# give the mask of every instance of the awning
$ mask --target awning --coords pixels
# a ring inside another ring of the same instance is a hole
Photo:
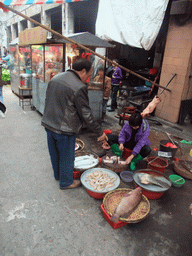
[[[159,32],[165,13],[169,0],[104,0],[100,0],[96,24],[96,35],[103,39],[115,41],[125,45],[129,45],[133,47],[142,48],[146,50],[150,50]]]
[[[89,1],[87,0],[1,0],[0,3],[1,1],[4,5],[11,6],[27,5],[32,4],[52,4],[59,3],[57,4],[64,3],[78,2],[83,1]]]
[[[85,46],[91,46],[101,48],[107,48],[114,47],[113,45],[102,39],[94,35],[89,32],[84,32],[80,33],[77,33],[68,35],[67,37],[73,40],[77,43],[81,44]],[[60,38],[56,38],[55,40],[58,44],[59,42],[63,43],[66,43],[66,41]],[[54,39],[53,40],[49,40],[51,41],[49,42],[54,41]]]

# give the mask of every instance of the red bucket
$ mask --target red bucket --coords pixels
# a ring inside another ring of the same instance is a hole
[[[128,149],[129,148],[124,148],[124,151],[122,156],[125,160],[126,159],[132,154],[132,150]]]

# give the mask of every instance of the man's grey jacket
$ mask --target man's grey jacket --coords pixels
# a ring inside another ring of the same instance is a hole
[[[46,128],[56,133],[63,134],[61,133],[75,135],[79,133],[82,127],[83,122],[85,122],[86,126],[95,133],[99,138],[103,133],[101,127],[94,119],[89,105],[88,90],[86,84],[82,82],[80,78],[76,72],[72,70],[68,70],[68,71],[55,75],[50,81],[47,88],[46,95],[44,112],[42,120],[42,125]]]

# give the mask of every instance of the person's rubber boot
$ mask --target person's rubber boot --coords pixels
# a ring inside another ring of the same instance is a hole
[[[133,158],[133,159],[130,164],[130,168],[131,170],[135,170],[136,166],[136,162],[137,163],[143,159],[143,158],[139,153],[138,156]]]

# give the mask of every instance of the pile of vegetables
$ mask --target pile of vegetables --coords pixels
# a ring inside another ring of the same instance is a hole
[[[2,68],[2,77],[1,75],[2,80],[6,82],[9,81],[10,81],[10,70],[5,70],[7,69]]]

